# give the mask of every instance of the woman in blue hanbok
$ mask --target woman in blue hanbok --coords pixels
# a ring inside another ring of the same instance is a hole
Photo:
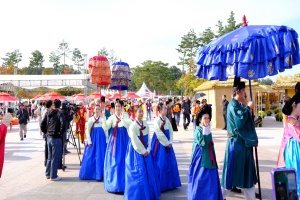
[[[158,107],[159,115],[154,121],[154,130],[155,132],[153,136],[151,144],[151,148],[153,152],[153,156],[156,163],[159,169],[160,181],[160,185],[161,191],[164,191],[176,188],[181,186],[181,184],[176,158],[172,145],[173,139],[173,131],[172,126],[168,118],[166,118],[167,110],[167,106],[159,102]]]
[[[212,136],[210,128],[211,113],[211,109],[208,105],[204,105],[197,113],[196,118],[196,125],[197,127],[194,132],[194,140],[192,150],[192,159],[191,164],[189,168],[188,174],[187,195],[187,200],[196,200],[200,199],[211,200],[223,200],[223,197],[219,177],[214,147],[214,144],[212,140]]]
[[[99,105],[96,105],[94,109],[94,116],[88,119],[87,126],[87,143],[85,147],[81,167],[79,173],[79,178],[83,180],[95,180],[99,181],[103,180],[104,164],[104,160],[106,148],[107,135],[105,133],[102,126],[105,121],[105,116],[101,113],[101,109]]]
[[[149,127],[146,121],[143,121],[143,112],[142,107],[139,106],[135,111],[136,118],[131,124],[129,128],[129,134],[130,140],[128,146],[126,155],[125,178],[125,187],[124,200],[157,200],[160,195],[159,172],[156,164],[153,159],[152,153],[150,151],[150,140]]]
[[[280,167],[293,168],[296,170],[298,185],[297,191],[299,198],[300,196],[300,123],[299,119],[300,115],[300,92],[298,92],[285,104],[282,110],[283,113],[288,116],[284,129],[284,133],[278,158],[277,167]]]
[[[105,156],[104,167],[104,187],[108,192],[112,192],[116,193],[120,192],[124,192],[125,188],[125,159],[129,138],[127,129],[132,121],[128,117],[127,113],[122,112],[123,106],[123,101],[119,100],[115,102],[115,113],[108,118],[104,126],[106,131],[111,130],[111,131],[107,145],[107,148]]]

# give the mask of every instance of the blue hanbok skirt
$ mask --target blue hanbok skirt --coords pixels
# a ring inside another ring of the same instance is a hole
[[[157,200],[161,193],[160,191],[159,172],[158,168],[153,158],[152,153],[145,157],[135,151],[130,140],[128,146],[126,156],[125,181],[125,185],[124,200]],[[144,135],[144,139],[146,146],[148,146],[148,135]]]
[[[91,136],[92,143],[91,147],[85,146],[84,153],[81,166],[79,173],[79,178],[83,180],[95,180],[99,181],[103,180],[104,166],[104,162],[106,147],[106,137],[104,131],[102,127],[94,127]]]
[[[104,167],[104,188],[109,192],[124,192],[125,188],[125,162],[126,152],[128,144],[129,138],[127,130],[125,127],[118,127],[116,137],[116,143],[114,153],[115,151],[114,156],[112,155],[114,146],[113,135],[112,133],[110,135],[105,156]],[[110,131],[113,132],[113,129]]]
[[[296,176],[298,186],[297,191],[299,198],[300,196],[300,142],[299,142],[293,138],[290,138],[286,145],[284,152],[284,157],[285,163],[287,168],[294,168],[296,171],[297,178]]]
[[[155,133],[154,134],[152,139],[151,146],[152,152],[154,153],[155,149],[156,141],[158,141],[158,147],[155,155],[153,154],[153,155],[155,162],[156,162],[159,169],[160,181],[160,185],[161,191],[164,191],[176,188],[181,186],[181,183],[179,175],[178,167],[175,154],[173,149],[173,145],[170,149],[164,146],[160,143],[159,142]],[[165,134],[169,141],[170,137],[170,133],[169,130],[165,130]]]
[[[223,198],[219,177],[218,170],[216,169],[209,169],[202,167],[202,148],[198,145],[196,145],[194,153],[191,164],[189,167],[188,175],[187,192],[187,199],[190,200],[197,200],[201,199],[210,200],[223,200]]]

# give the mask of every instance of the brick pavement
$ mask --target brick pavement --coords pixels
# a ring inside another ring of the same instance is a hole
[[[21,142],[18,135],[18,127],[14,126],[12,130],[8,132],[6,140],[5,161],[2,177],[0,180],[0,199],[19,199],[24,200],[28,199],[33,200],[37,199],[39,200],[56,199],[65,200],[85,199],[90,200],[94,199],[109,200],[113,200],[123,199],[123,195],[118,195],[109,193],[104,190],[103,182],[91,181],[82,181],[78,179],[79,165],[79,160],[74,148],[69,145],[70,154],[66,156],[66,162],[67,168],[65,172],[59,170],[59,174],[63,179],[58,182],[52,182],[46,179],[44,173],[45,169],[43,163],[44,159],[43,148],[44,142],[38,131],[38,126],[36,121],[31,121],[28,126],[27,138]],[[259,153],[260,174],[262,189],[262,195],[263,199],[272,199],[270,170],[276,165],[277,154],[283,132],[282,123],[275,121],[274,117],[265,117],[263,127],[257,129],[259,140],[258,155]],[[179,167],[182,184],[181,188],[176,189],[162,193],[161,200],[182,200],[187,198],[185,193],[187,180],[187,173],[190,161],[191,148],[193,139],[192,126],[191,124],[186,132],[180,127],[178,132],[174,132],[174,147]],[[225,131],[218,129],[212,129],[213,132],[220,177],[222,172],[224,152],[227,137]],[[244,199],[243,195],[238,195],[234,193],[229,193],[227,200]],[[153,130],[151,123],[149,129]]]

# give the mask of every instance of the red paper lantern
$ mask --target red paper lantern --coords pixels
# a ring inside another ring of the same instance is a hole
[[[94,56],[94,57],[89,59],[89,72],[91,76],[91,80],[92,84],[103,85],[107,85],[111,84],[111,74],[110,67],[108,59],[104,56]]]

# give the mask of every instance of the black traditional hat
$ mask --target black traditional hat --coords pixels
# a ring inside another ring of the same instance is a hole
[[[105,96],[101,96],[101,102],[105,102]]]
[[[204,114],[208,114],[211,120],[212,116],[212,111],[211,106],[210,106],[206,104],[207,105],[205,105],[197,112],[196,117],[196,126],[199,126],[200,120]]]
[[[244,88],[245,88],[245,82],[241,82],[240,79],[240,77],[235,76],[234,80],[233,89],[234,94],[235,92],[240,90]]]

